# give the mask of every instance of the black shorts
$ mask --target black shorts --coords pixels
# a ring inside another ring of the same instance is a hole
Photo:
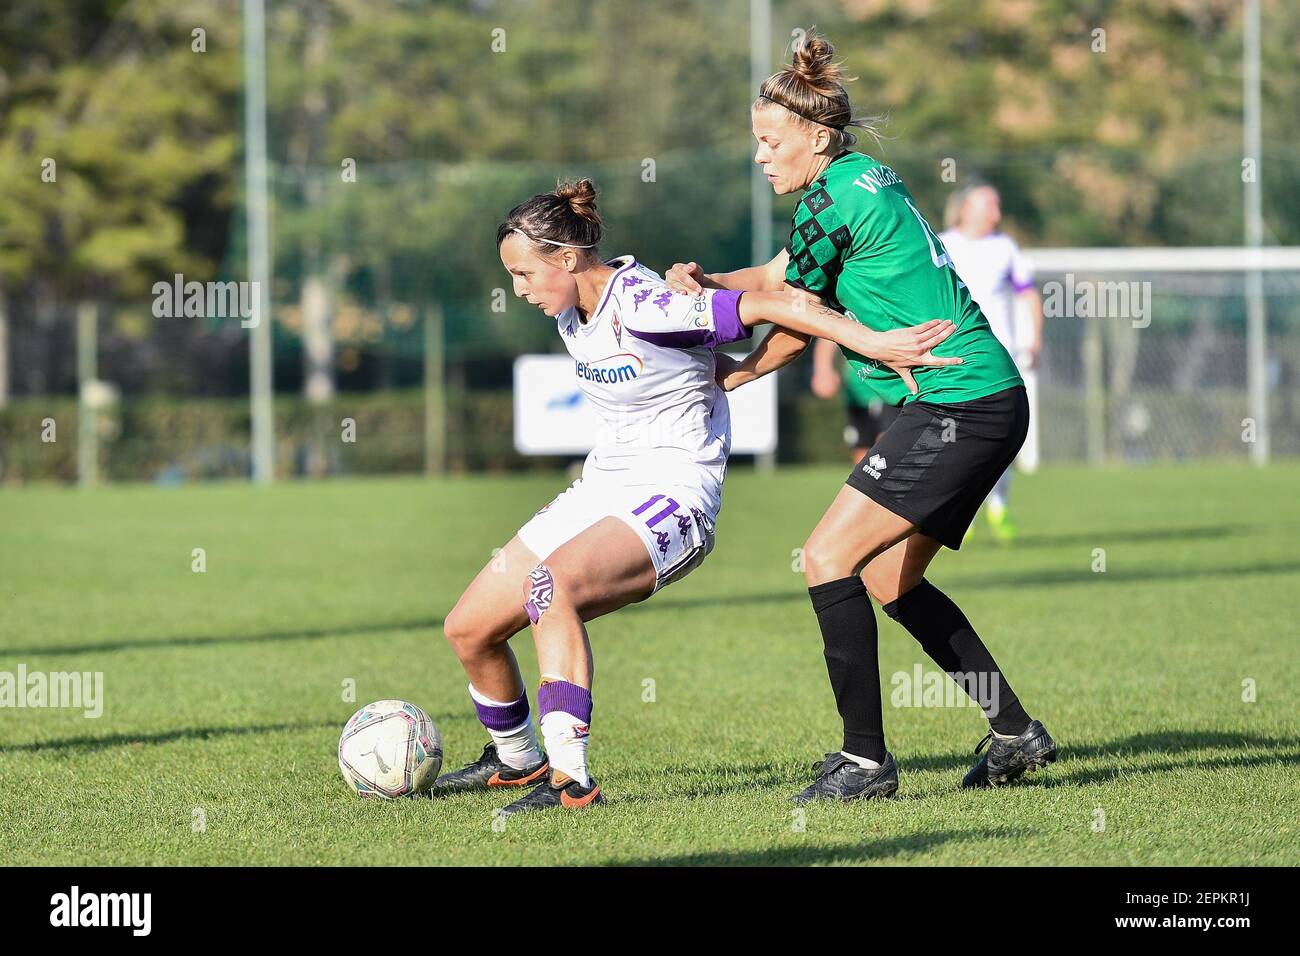
[[[918,401],[902,406],[897,418],[852,471],[846,483],[906,520],[950,549],[957,550],[968,527],[1001,475],[1011,466],[1025,441],[1029,422],[1029,404],[1024,386],[1017,386],[968,402],[938,404]]]
[[[847,423],[844,434],[846,444],[851,448],[865,448],[870,446],[880,434],[889,427],[900,412],[900,408],[880,403],[865,406],[855,405],[846,405]]]

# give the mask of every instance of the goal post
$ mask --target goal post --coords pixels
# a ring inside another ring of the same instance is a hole
[[[1130,247],[1126,248],[1039,248],[1028,251],[1044,306],[1044,347],[1037,375],[1037,408],[1042,428],[1030,459],[1083,459],[1095,464],[1241,455],[1261,465],[1273,454],[1300,455],[1296,434],[1297,378],[1300,374],[1300,247]]]

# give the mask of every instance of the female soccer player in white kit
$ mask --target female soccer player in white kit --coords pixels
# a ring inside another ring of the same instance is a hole
[[[946,229],[939,235],[956,269],[989,322],[990,328],[1012,357],[1028,385],[1041,349],[1043,315],[1041,298],[1035,285],[1030,264],[1013,238],[997,230],[1001,220],[1000,195],[992,185],[982,184],[958,190],[951,198],[946,216]],[[1009,516],[1009,496],[1012,470],[1010,466],[998,480],[986,501],[987,515],[991,530],[998,541],[1009,544],[1018,533]],[[1025,302],[1030,311],[1032,333],[1027,341],[1017,334],[1013,296]]]
[[[594,252],[603,230],[589,179],[534,196],[511,211],[498,230],[499,257],[513,278],[514,292],[552,317],[573,359],[576,382],[597,413],[601,428],[580,478],[533,517],[473,581],[444,622],[445,634],[466,670],[476,711],[491,739],[479,760],[439,778],[433,791],[532,787],[502,811],[507,814],[554,807],[587,807],[604,801],[587,769],[586,750],[592,713],[592,657],[584,622],[644,599],[698,567],[712,550],[730,444],[730,424],[726,395],[715,382],[714,347],[749,337],[751,325],[768,320],[802,333],[826,337],[899,370],[926,364],[959,364],[928,352],[952,333],[953,323],[936,321],[911,329],[879,333],[825,310],[808,308],[800,293],[713,291],[697,297],[671,291],[659,276],[627,255],[603,263]],[[546,752],[542,755],[517,662],[507,643],[511,636],[531,625],[542,675],[537,705]]]

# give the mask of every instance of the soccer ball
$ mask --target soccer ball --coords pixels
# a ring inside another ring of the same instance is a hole
[[[434,783],[442,764],[442,745],[439,731],[426,713],[411,703],[399,700],[379,700],[358,710],[345,725],[338,746],[339,766],[345,780],[360,796],[394,799],[424,792]]]

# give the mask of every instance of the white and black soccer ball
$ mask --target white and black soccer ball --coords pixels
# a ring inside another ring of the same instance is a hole
[[[338,748],[339,766],[345,780],[361,796],[394,799],[424,792],[431,787],[441,767],[443,754],[440,733],[428,715],[416,705],[400,700],[381,700],[364,706],[352,716],[343,729]]]

